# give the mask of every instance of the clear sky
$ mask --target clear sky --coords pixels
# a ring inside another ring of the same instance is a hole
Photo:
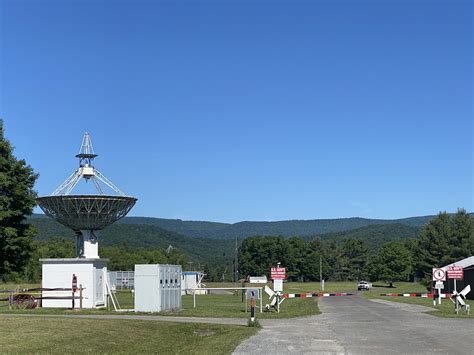
[[[389,218],[433,214],[441,210],[455,211],[458,206],[473,211],[473,47],[472,6],[469,0],[426,0],[196,1],[99,1],[1,0],[1,86],[0,116],[4,119],[6,135],[15,146],[15,155],[26,160],[40,175],[36,188],[40,195],[50,194],[78,165],[75,159],[84,130],[90,132],[97,153],[96,166],[125,192],[140,199],[130,215],[217,221],[304,219],[350,217]]]

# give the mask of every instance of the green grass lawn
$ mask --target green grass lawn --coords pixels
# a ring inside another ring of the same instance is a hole
[[[183,296],[182,301],[182,311],[171,313],[159,313],[164,315],[183,316],[212,317],[227,317],[246,318],[250,316],[249,312],[245,312],[245,303],[242,303],[242,298],[241,293],[224,295],[211,293],[210,295],[196,295],[196,308],[193,307],[193,296],[189,295]],[[272,312],[257,313],[257,318],[287,318],[291,317],[315,315],[320,313],[317,303],[317,298],[309,298],[307,299],[287,299],[281,304],[280,313]],[[111,310],[90,310],[74,311],[61,309],[9,310],[5,307],[6,303],[4,302],[0,304],[0,312],[5,313],[13,312],[18,313],[65,314],[101,314],[108,313],[117,314]],[[319,285],[315,283],[285,283],[284,290],[291,293],[302,292],[318,291]],[[133,309],[134,305],[132,293],[129,291],[117,291],[116,295],[120,304],[123,309]],[[228,283],[223,285],[215,283],[208,287],[232,287],[233,285]],[[1,285],[0,289],[14,289],[16,285]],[[264,294],[263,307],[269,302],[266,294]],[[19,285],[20,288],[27,287],[38,287],[38,285]]]
[[[237,326],[159,322],[132,320],[67,319],[52,318],[22,317],[11,317],[3,315],[0,319],[3,328],[0,334],[1,353],[129,353],[204,354],[208,353],[217,354],[230,354],[241,341],[256,333],[259,329],[242,326]]]
[[[369,291],[363,292],[363,296],[367,298],[372,298],[388,300],[389,301],[405,303],[421,305],[433,308],[433,312],[428,312],[431,314],[440,317],[445,317],[474,318],[474,301],[468,300],[467,302],[471,308],[471,314],[467,315],[464,311],[460,311],[458,316],[454,313],[454,304],[448,299],[442,299],[440,305],[433,306],[433,300],[429,298],[413,297],[401,297],[381,296],[381,294],[388,293],[427,293],[426,287],[418,283],[399,282],[401,283],[394,283],[395,288],[381,287],[374,287]],[[373,284],[377,286],[377,283]]]

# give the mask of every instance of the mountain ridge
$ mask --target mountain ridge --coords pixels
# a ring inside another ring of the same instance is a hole
[[[338,233],[345,232],[371,225],[376,225],[399,224],[414,227],[421,227],[430,221],[436,215],[428,215],[426,216],[419,216],[396,219],[370,219],[359,217],[353,217],[334,219],[297,220],[275,221],[270,222],[262,221],[244,221],[233,223],[212,222],[204,221],[187,221],[179,219],[167,219],[151,217],[126,217],[116,223],[116,225],[126,224],[153,225],[165,230],[193,238],[226,239],[244,238],[256,235],[280,235],[286,237],[297,236],[308,237],[331,233]],[[36,214],[30,217],[31,220],[46,218],[46,215]],[[469,213],[471,217],[474,217],[474,213]],[[68,229],[64,227],[64,232]]]

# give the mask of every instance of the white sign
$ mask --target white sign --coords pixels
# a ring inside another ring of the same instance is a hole
[[[267,282],[267,277],[265,276],[250,276],[249,279],[249,283],[256,284],[266,284]]]
[[[443,289],[444,289],[444,283],[441,281],[436,281],[435,288],[440,290]]]
[[[274,281],[274,291],[277,292],[283,292],[283,280],[281,279],[277,279],[275,280]]]
[[[446,274],[444,270],[445,269],[439,268],[433,268],[432,274],[433,278],[433,281],[445,281],[446,279]]]

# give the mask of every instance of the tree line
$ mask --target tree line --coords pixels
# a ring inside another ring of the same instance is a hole
[[[474,254],[474,221],[464,209],[459,209],[455,215],[451,216],[444,211],[422,228],[420,239],[410,238],[387,242],[374,254],[369,253],[366,242],[360,239],[345,237],[324,241],[317,237],[306,242],[303,238],[297,237],[286,239],[280,236],[258,236],[245,239],[238,250],[239,272],[242,277],[248,276],[269,275],[270,268],[278,263],[287,268],[288,281],[318,281],[321,273],[324,280],[356,280],[367,279],[373,281],[412,281],[416,279],[428,283],[431,279],[432,267],[441,267]]]

